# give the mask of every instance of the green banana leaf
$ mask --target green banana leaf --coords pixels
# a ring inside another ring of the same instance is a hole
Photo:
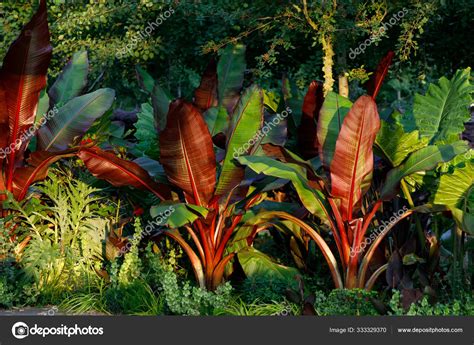
[[[105,88],[74,98],[61,107],[56,114],[52,115],[38,131],[37,135],[38,141],[38,146],[40,150],[59,151],[66,150],[75,137],[82,137],[96,119],[102,116],[111,106],[115,97],[115,92],[111,89]]]
[[[87,78],[89,66],[87,51],[80,51],[75,53],[51,87],[48,92],[51,104],[60,107],[67,103],[67,102],[80,95],[87,83]]]
[[[352,106],[352,102],[348,99],[334,92],[329,92],[325,99],[319,115],[317,132],[318,142],[322,151],[321,161],[324,166],[328,168],[330,167],[334,155],[336,144],[342,124],[345,118]]]
[[[161,218],[160,225],[166,225],[173,229],[178,228],[187,224],[193,223],[197,219],[202,218],[207,216],[208,212],[207,208],[195,205],[180,203],[171,203],[163,202],[158,205],[152,206],[150,209],[150,215],[155,219],[159,217]],[[170,210],[167,212],[165,211]]]
[[[254,140],[257,133],[261,126],[263,119],[263,96],[262,91],[258,86],[254,85],[246,90],[242,96],[232,118],[227,135],[226,152],[217,186],[215,195],[223,196],[238,184],[243,179],[244,172],[243,168],[237,165],[235,158],[247,154],[253,146],[256,140]]]
[[[245,46],[241,44],[229,45],[222,51],[217,65],[218,85],[218,91],[219,105],[224,106],[229,114],[233,114],[233,111],[238,101],[244,78],[244,73],[246,68],[245,55]]]
[[[301,166],[290,163],[284,163],[267,157],[259,156],[244,156],[238,158],[239,163],[248,167],[254,171],[262,174],[288,180],[290,181],[296,190],[301,201],[308,211],[325,221],[327,215],[326,211],[330,209],[326,199],[322,192],[311,188],[306,177],[306,171]]]

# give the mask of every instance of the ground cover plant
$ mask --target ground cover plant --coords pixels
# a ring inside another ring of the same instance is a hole
[[[258,18],[250,10],[233,9],[257,25],[225,39],[226,31],[210,29],[216,40],[194,34],[193,52],[178,39],[169,60],[185,61],[201,47],[207,54],[198,67],[191,61],[165,79],[151,62],[159,38],[136,40],[132,43],[147,56],[133,60],[121,49],[120,57],[92,52],[84,44],[71,51],[68,43],[57,51],[68,55],[60,71],[53,44],[60,45],[55,33],[65,29],[50,22],[62,5],[42,0],[30,8],[35,12],[4,51],[0,75],[0,309],[14,309],[20,307],[46,308],[47,312],[152,315],[473,315],[474,243],[474,157],[472,128],[474,81],[467,59],[451,64],[440,58],[431,70],[413,55],[429,16],[441,4],[400,2],[396,40],[380,32],[390,8],[386,4],[310,3],[304,0],[287,8],[279,3],[269,17]],[[199,10],[204,22],[211,5],[198,8],[174,1],[167,7],[141,3],[151,11],[166,10],[160,23],[173,26],[173,17]],[[116,81],[119,70],[96,80],[99,59],[107,59],[99,68],[112,69],[114,58],[131,65],[122,74],[131,80]],[[362,34],[339,35],[337,28],[358,27],[372,39],[364,48],[353,40]],[[307,62],[298,66],[288,58],[293,50],[306,54],[307,49],[313,53]],[[293,29],[305,35],[307,47],[293,46]],[[114,14],[98,16],[100,24],[122,17],[122,6]],[[346,60],[365,61],[365,49],[373,51],[366,67]],[[264,36],[271,49],[264,54],[258,49]],[[81,11],[74,6],[72,18],[81,18]],[[92,12],[107,5],[88,4]],[[134,90],[122,99],[122,92],[132,85]],[[240,29],[237,16],[230,33]],[[386,39],[392,46],[371,45]],[[344,10],[352,24],[341,21]],[[268,18],[283,25],[278,30]]]

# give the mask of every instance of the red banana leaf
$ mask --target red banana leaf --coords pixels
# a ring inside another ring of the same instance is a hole
[[[147,189],[159,198],[163,200],[171,198],[170,189],[165,185],[157,183],[152,179],[146,171],[137,164],[117,157],[112,153],[104,151],[97,147],[91,147],[89,148],[81,148],[77,154],[84,163],[89,171],[96,177],[107,181],[117,187],[126,186],[130,186],[141,189]]]
[[[199,87],[195,90],[194,97],[194,104],[203,112],[212,107],[217,106],[218,102],[217,93],[217,65],[215,60],[213,58],[208,65],[201,79]]]
[[[394,51],[389,51],[379,63],[376,70],[367,83],[367,90],[368,94],[372,96],[375,99],[380,90],[383,82],[387,74],[393,58],[394,56]]]
[[[377,107],[372,97],[365,95],[359,98],[353,105],[343,122],[336,144],[333,160],[330,167],[331,179],[331,188],[332,196],[340,200],[340,204],[339,209],[344,220],[351,220],[355,209],[362,197],[366,184],[370,183],[370,179],[373,169],[373,151],[372,147],[377,133],[380,127],[380,122]]]
[[[166,127],[160,135],[160,161],[163,166],[169,181],[184,191],[187,200],[201,206],[207,206],[214,193],[216,181],[216,162],[212,139],[207,126],[201,114],[197,108],[184,100],[180,99],[173,102],[170,106]]]
[[[5,92],[2,84],[0,81],[0,148],[4,150],[9,144],[9,125],[7,108],[5,100]],[[2,170],[3,166],[4,159],[7,157],[5,151],[0,151],[0,171]],[[4,190],[3,182],[3,174],[0,174],[0,179],[2,179],[2,183],[0,185],[0,190]]]
[[[45,179],[47,176],[49,166],[63,158],[75,156],[76,148],[59,152],[37,151],[32,154],[28,160],[28,167],[22,167],[15,169],[15,174],[13,180],[13,194],[17,200],[21,200],[25,197],[29,187],[33,183]]]
[[[304,159],[309,159],[318,155],[317,124],[320,110],[324,101],[324,95],[321,82],[312,81],[304,98],[301,122],[298,131],[298,139],[302,152],[301,152]]]
[[[36,108],[41,90],[46,86],[46,75],[51,57],[52,49],[50,44],[47,17],[46,1],[42,0],[36,13],[31,20],[23,29],[19,37],[10,47],[4,59],[0,76],[0,81],[4,89],[4,98],[0,100],[4,105],[0,106],[2,110],[6,108],[7,113],[0,116],[8,116],[9,130],[9,143],[14,143],[21,138],[21,134],[33,125],[35,117]],[[23,150],[27,147],[27,142],[23,141],[20,145],[16,145],[16,149],[9,154],[8,160],[9,164],[6,170],[6,186],[10,191],[13,183],[14,169],[19,160],[23,158]],[[0,123],[4,123],[4,117]]]

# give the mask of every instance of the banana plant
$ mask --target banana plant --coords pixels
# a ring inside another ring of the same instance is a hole
[[[114,98],[114,91],[110,89],[101,89],[82,96],[78,96],[86,85],[88,65],[86,52],[76,53],[47,93],[43,92],[47,82],[47,72],[52,52],[49,36],[46,1],[42,0],[37,11],[10,47],[4,59],[0,74],[0,165],[1,169],[0,180],[0,200],[5,200],[8,191],[18,200],[24,199],[31,184],[46,177],[49,166],[62,158],[74,156],[77,148],[72,147],[88,129],[94,120],[110,108]],[[31,151],[27,160],[25,158],[27,150]],[[40,98],[42,90],[44,95]]]
[[[367,193],[372,186],[374,154],[373,147],[380,125],[380,120],[374,99],[381,85],[381,80],[376,80],[373,84],[371,95],[363,95],[353,104],[348,99],[333,93],[328,94],[322,105],[313,106],[313,109],[320,107],[317,126],[317,145],[323,168],[323,174],[319,174],[313,165],[283,147],[267,149],[274,157],[243,156],[238,158],[239,162],[257,173],[290,181],[295,189],[304,207],[313,215],[320,219],[322,226],[313,226],[308,222],[280,211],[276,212],[269,211],[261,217],[273,217],[290,221],[297,225],[314,240],[321,250],[328,264],[336,288],[362,288],[371,289],[377,279],[387,268],[387,264],[380,266],[367,278],[369,267],[375,252],[385,236],[401,221],[415,212],[428,212],[434,210],[427,206],[422,206],[406,209],[395,217],[390,217],[390,221],[381,222],[375,217],[385,202],[396,197],[399,183],[401,179],[411,174],[432,169],[442,162],[446,162],[469,149],[464,141],[457,141],[446,144],[432,144],[413,152],[396,167],[389,171],[376,197],[370,200],[373,193]],[[336,248],[339,261],[319,231],[328,227]],[[376,78],[383,78],[387,72],[378,73]]]
[[[201,287],[213,290],[223,281],[226,266],[236,253],[228,249],[228,245],[237,228],[241,226],[244,215],[259,199],[266,186],[263,182],[257,187],[249,188],[249,182],[244,179],[244,168],[236,163],[235,159],[250,152],[255,144],[255,138],[262,125],[264,112],[263,91],[256,85],[250,86],[239,96],[242,81],[235,76],[235,72],[225,70],[225,77],[208,77],[214,73],[205,72],[200,87],[196,90],[194,104],[181,98],[171,102],[166,110],[167,115],[162,127],[157,126],[160,156],[159,161],[165,173],[169,188],[162,184],[157,185],[146,172],[131,186],[149,189],[162,201],[149,212],[156,220],[159,216],[162,224],[168,228],[163,232],[181,245],[191,262],[197,281]],[[136,163],[122,159],[94,147],[81,149],[78,154],[89,170],[97,177],[108,181],[116,186],[129,185],[124,176],[132,169],[141,169]],[[210,123],[204,113],[210,105],[218,105],[226,118],[227,125],[221,129],[225,136],[224,150],[215,147]],[[172,205],[174,211],[164,219],[160,215]],[[151,79],[143,77],[143,85],[152,86]],[[216,152],[224,153],[221,159],[217,159]],[[209,84],[206,79],[218,80]],[[150,90],[157,89],[155,84]],[[155,109],[155,118],[159,116]]]

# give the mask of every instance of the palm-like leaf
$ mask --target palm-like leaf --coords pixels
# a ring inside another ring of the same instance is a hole
[[[216,195],[224,195],[237,185],[241,180],[244,174],[243,168],[237,165],[234,158],[247,154],[252,147],[251,143],[261,126],[263,119],[263,94],[261,89],[254,85],[247,89],[241,98],[234,114],[227,134],[226,153],[216,190]]]
[[[343,122],[353,103],[348,99],[333,92],[329,92],[326,96],[322,108],[321,108],[317,125],[317,130],[318,146],[320,158],[323,165],[327,170],[330,167],[333,157],[337,139]]]
[[[367,90],[368,94],[372,96],[375,99],[379,92],[383,82],[387,74],[393,58],[394,56],[394,52],[390,50],[379,63],[376,70],[367,83]]]
[[[76,138],[82,137],[96,119],[103,115],[112,105],[115,95],[114,89],[100,89],[94,92],[74,98],[59,109],[57,113],[47,121],[45,125],[40,128],[38,132],[38,146],[41,150],[58,151],[67,149],[69,144]]]
[[[147,189],[161,199],[169,199],[171,195],[169,188],[165,185],[156,183],[149,175],[146,171],[137,164],[117,157],[114,154],[100,150],[98,147],[93,147],[89,148],[81,148],[78,153],[79,158],[84,162],[88,170],[96,177],[107,181],[117,187],[126,186],[130,186],[141,189]]]
[[[204,73],[201,79],[201,82],[199,86],[195,91],[194,96],[194,103],[201,111],[205,111],[210,108],[217,106],[218,102],[217,97],[217,65],[215,60],[211,60]]]
[[[216,161],[211,137],[205,121],[197,108],[183,100],[177,100],[171,104],[166,127],[164,131],[160,134],[160,161],[164,168],[170,182],[177,186],[183,190],[188,200],[200,206],[206,206],[214,194],[214,190],[216,181]]]
[[[75,97],[79,96],[86,85],[89,65],[87,51],[81,51],[74,54],[72,58],[68,63],[49,90],[48,92],[51,104],[55,104],[59,107],[65,104]]]
[[[257,173],[290,181],[294,187],[301,201],[307,210],[321,218],[323,221],[328,215],[328,211],[330,207],[321,191],[313,189],[310,185],[306,177],[306,169],[297,164],[289,163],[285,163],[263,156],[244,156],[238,158],[239,163],[248,167]]]
[[[314,157],[318,154],[317,124],[319,116],[319,113],[324,101],[324,93],[322,84],[315,81],[313,81],[310,85],[304,99],[303,105],[301,122],[298,131],[298,139],[304,159],[308,159]]]
[[[42,0],[36,13],[31,20],[23,29],[19,37],[11,46],[4,59],[0,75],[0,79],[4,92],[4,98],[0,100],[5,103],[0,108],[6,110],[2,117],[7,113],[9,126],[9,143],[15,143],[20,139],[21,133],[33,125],[35,117],[35,111],[41,90],[45,87],[47,70],[50,62],[52,49],[50,44],[47,18],[46,1]],[[9,154],[9,165],[7,171],[7,188],[11,190],[14,168],[22,156],[22,152],[28,143],[24,142]]]
[[[371,175],[373,167],[373,150],[372,148],[375,138],[380,127],[380,122],[376,105],[372,97],[368,96],[361,96],[354,104],[344,120],[337,141],[333,159],[330,167],[331,179],[331,192],[334,197],[340,199],[340,209],[342,217],[347,220],[351,220],[355,208],[361,199],[363,193],[364,185],[371,182],[366,178]]]
[[[246,65],[245,60],[245,46],[241,44],[238,44],[234,46],[230,45],[224,49],[218,63],[217,69],[218,81],[218,90],[219,104],[225,107],[229,114],[233,114],[233,111],[239,99],[240,91],[242,87]]]

